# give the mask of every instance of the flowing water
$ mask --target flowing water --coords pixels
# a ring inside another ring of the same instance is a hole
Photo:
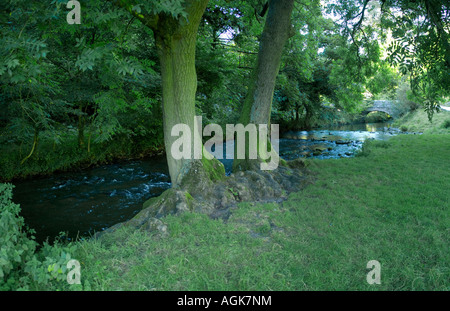
[[[95,168],[66,173],[56,173],[48,177],[33,178],[28,180],[15,182],[14,196],[13,201],[21,205],[23,216],[28,226],[36,231],[36,240],[42,243],[48,236],[51,242],[61,232],[66,232],[69,239],[91,235],[95,232],[103,230],[117,223],[130,219],[141,210],[143,202],[152,197],[159,195],[171,186],[166,162],[164,157],[154,157],[149,159],[136,160],[101,166]],[[385,130],[390,127],[389,123],[370,124],[349,125],[338,127],[330,127],[324,130],[301,131],[284,133],[279,139],[279,152],[281,157],[288,160],[300,157],[329,158],[352,157],[366,139],[386,139],[394,134]],[[231,172],[232,160],[223,160],[227,173]],[[233,150],[231,145],[226,149]]]

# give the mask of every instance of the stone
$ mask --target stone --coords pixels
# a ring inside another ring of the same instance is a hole
[[[334,142],[337,144],[341,144],[340,145],[352,143],[349,141],[338,140]]]
[[[165,237],[168,233],[168,228],[163,222],[163,217],[170,214],[178,214],[188,212],[194,212],[206,214],[214,218],[228,218],[239,202],[279,202],[286,199],[291,192],[299,191],[314,180],[313,174],[307,170],[304,160],[296,159],[292,161],[286,161],[286,166],[279,166],[276,170],[270,171],[253,170],[241,171],[213,182],[210,180],[200,181],[201,176],[197,176],[193,179],[201,184],[195,185],[190,182],[185,183],[186,188],[180,187],[168,189],[159,196],[152,198],[145,202],[141,211],[129,221],[119,224],[154,232]]]
[[[169,234],[167,225],[163,223],[160,219],[154,218],[150,218],[141,228],[141,229],[146,230],[150,232],[155,232],[162,236],[163,237],[170,235]]]

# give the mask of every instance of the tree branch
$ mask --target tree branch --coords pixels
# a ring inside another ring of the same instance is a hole
[[[361,16],[358,22],[354,25],[353,29],[353,33],[355,33],[357,29],[359,29],[360,28],[363,21],[365,15],[365,11],[368,3],[370,0],[365,0],[363,6],[362,10],[359,14],[355,16],[355,18],[359,16]]]
[[[137,11],[133,10],[133,8],[135,4],[128,0],[107,0],[115,5],[125,9],[144,24],[146,26],[153,30],[156,30],[158,25],[159,15],[155,14],[150,14],[146,12],[142,11],[139,14]]]

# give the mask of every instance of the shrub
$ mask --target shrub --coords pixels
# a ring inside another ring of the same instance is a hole
[[[407,132],[408,130],[408,128],[404,125],[400,127],[400,130],[403,132]]]
[[[395,103],[394,109],[396,109],[397,115],[402,115],[410,111],[418,109],[421,106],[417,103],[421,102],[416,98],[415,98],[411,90],[409,82],[405,80],[401,82],[396,91],[396,97],[397,101]]]
[[[29,230],[25,226],[23,217],[19,216],[20,210],[20,206],[12,202],[12,193],[13,185],[0,183],[0,290],[15,290],[20,289],[24,290],[35,289],[51,289],[55,287],[52,281],[66,281],[66,266],[71,257],[70,253],[76,253],[76,244],[72,244],[64,245],[56,241],[53,246],[45,243],[37,253],[38,243],[34,241],[33,230]],[[56,287],[61,288],[61,285],[57,283]]]
[[[446,129],[450,128],[450,119],[448,119],[444,121],[442,125],[442,128]]]
[[[18,271],[23,268],[23,264],[32,260],[36,249],[37,244],[34,240],[33,236],[29,237],[33,232],[24,228],[24,218],[19,216],[20,210],[20,206],[11,201],[13,185],[9,184],[0,184],[0,259],[0,288],[9,290],[14,284],[15,277]]]

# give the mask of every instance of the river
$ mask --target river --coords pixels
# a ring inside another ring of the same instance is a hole
[[[69,240],[78,237],[87,237],[97,231],[101,231],[115,224],[130,219],[141,210],[143,202],[152,197],[159,195],[171,186],[165,157],[154,157],[146,159],[129,161],[100,166],[95,168],[65,173],[56,173],[48,177],[42,177],[14,182],[15,186],[13,201],[21,205],[23,216],[27,225],[36,231],[36,240],[42,243],[48,236],[52,240],[62,232],[66,232]],[[332,158],[352,157],[366,139],[386,139],[395,135],[383,130],[390,127],[390,123],[376,123],[339,126],[319,130],[290,132],[284,133],[279,139],[279,153],[282,158],[289,160],[301,157],[325,159]],[[232,160],[222,160],[228,175],[231,171]]]

